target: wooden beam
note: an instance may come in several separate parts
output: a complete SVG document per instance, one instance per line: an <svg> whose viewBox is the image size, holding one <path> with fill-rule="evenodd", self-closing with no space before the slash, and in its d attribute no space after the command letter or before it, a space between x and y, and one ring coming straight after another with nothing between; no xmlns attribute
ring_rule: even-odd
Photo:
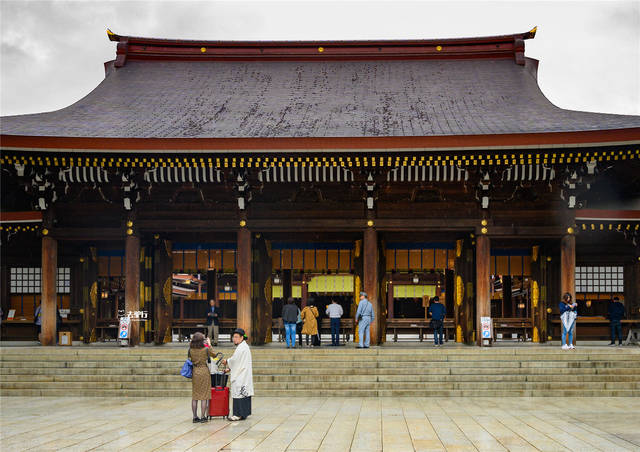
<svg viewBox="0 0 640 452"><path fill-rule="evenodd" d="M251 244L251 231L245 227L241 227L237 233L237 327L243 329L247 335L251 334L252 319L251 318L252 313L251 300L251 259L252 255Z"/></svg>
<svg viewBox="0 0 640 452"><path fill-rule="evenodd" d="M57 326L56 284L57 274L57 241L53 238L45 235L42 239L41 302L41 344L44 346L51 346L56 344Z"/></svg>
<svg viewBox="0 0 640 452"><path fill-rule="evenodd" d="M140 292L139 288L140 284L140 238L134 235L128 235L125 240L125 309L126 313L140 310ZM137 346L139 342L139 322L132 317L129 332L129 346Z"/></svg>
<svg viewBox="0 0 640 452"><path fill-rule="evenodd" d="M119 228L99 228L101 227L71 228L61 227L51 231L51 237L63 241L85 241L108 240L122 240L123 231Z"/></svg>
<svg viewBox="0 0 640 452"><path fill-rule="evenodd" d="M378 264L378 245L377 241L378 237L377 231L374 228L370 227L364 230L363 247L363 257L364 289L368 296L369 301L372 303L374 312L374 320L370 326L370 337L372 346L380 343L381 339L381 308L381 303L379 297Z"/></svg>
<svg viewBox="0 0 640 452"><path fill-rule="evenodd" d="M481 317L490 317L491 312L490 279L490 238L483 234L476 237L476 328L476 341L478 345L482 345L481 330Z"/></svg>

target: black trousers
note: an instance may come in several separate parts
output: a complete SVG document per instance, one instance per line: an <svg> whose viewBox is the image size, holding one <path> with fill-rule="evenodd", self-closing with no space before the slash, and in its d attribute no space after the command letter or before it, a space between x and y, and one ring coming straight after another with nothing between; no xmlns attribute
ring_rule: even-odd
<svg viewBox="0 0 640 452"><path fill-rule="evenodd" d="M620 345L622 342L622 326L620 321L618 320L613 320L610 325L611 333L611 343L615 343L615 338L617 335Z"/></svg>
<svg viewBox="0 0 640 452"><path fill-rule="evenodd" d="M336 345L335 346L339 345L340 329L340 318L330 318L331 333L332 345Z"/></svg>

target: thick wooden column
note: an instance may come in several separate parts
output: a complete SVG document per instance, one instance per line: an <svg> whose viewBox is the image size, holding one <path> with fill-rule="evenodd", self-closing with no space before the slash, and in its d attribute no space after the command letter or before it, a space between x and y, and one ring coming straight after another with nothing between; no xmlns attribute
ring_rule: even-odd
<svg viewBox="0 0 640 452"><path fill-rule="evenodd" d="M84 343L96 342L97 306L99 297L98 290L98 262L97 249L94 247L90 247L82 258L81 267L82 300L83 320L82 339Z"/></svg>
<svg viewBox="0 0 640 452"><path fill-rule="evenodd" d="M251 266L252 262L251 241L251 233L246 227L242 227L237 234L237 255L236 259L237 279L237 327L243 329L248 336L251 332L252 321L251 292Z"/></svg>
<svg viewBox="0 0 640 452"><path fill-rule="evenodd" d="M171 341L171 329L173 317L172 276L173 265L172 258L172 249L171 242L167 240L156 240L154 249L153 278L154 326L154 343L161 344Z"/></svg>
<svg viewBox="0 0 640 452"><path fill-rule="evenodd" d="M627 318L634 319L640 318L640 257L636 257L632 263L629 263L624 266L624 301Z"/></svg>
<svg viewBox="0 0 640 452"><path fill-rule="evenodd" d="M473 344L472 336L473 330L474 306L473 279L474 272L473 261L473 249L468 239L461 239L456 241L456 246L454 266L455 267L454 290L454 319L456 327L456 342L463 342L467 344Z"/></svg>
<svg viewBox="0 0 640 452"><path fill-rule="evenodd" d="M287 302L288 298L292 296L292 269L286 269L282 271L281 279L283 290L283 307Z"/></svg>
<svg viewBox="0 0 640 452"><path fill-rule="evenodd" d="M394 317L394 304L393 285L393 281L389 281L388 283L387 290L387 311L388 309L387 318L389 319L393 319Z"/></svg>
<svg viewBox="0 0 640 452"><path fill-rule="evenodd" d="M125 309L126 313L140 311L140 238L134 235L128 235L125 240ZM132 318L131 320L129 334L129 346L135 346L139 344L139 322Z"/></svg>
<svg viewBox="0 0 640 452"><path fill-rule="evenodd" d="M561 241L561 288L562 296L566 293L570 293L575 302L575 266L576 258L575 254L576 250L575 235L571 234L566 234ZM574 328L573 342L575 345L577 333L577 324Z"/></svg>
<svg viewBox="0 0 640 452"><path fill-rule="evenodd" d="M490 238L486 235L482 234L477 236L476 241L476 324L475 328L476 334L476 343L482 346L481 329L481 317L490 317L491 312L490 279Z"/></svg>
<svg viewBox="0 0 640 452"><path fill-rule="evenodd" d="M382 331L381 327L381 305L379 297L378 260L378 254L377 231L371 227L364 230L363 247L363 257L364 289L368 296L369 301L373 304L375 320L370 326L371 344L376 345L381 342L381 335Z"/></svg>
<svg viewBox="0 0 640 452"><path fill-rule="evenodd" d="M255 234L252 245L252 289L251 294L252 316L252 331L250 336L250 340L253 345L261 345L271 342L272 338L272 263L269 243L264 238L261 234Z"/></svg>
<svg viewBox="0 0 640 452"><path fill-rule="evenodd" d="M547 289L548 285L547 274L547 262L546 257L542 253L542 247L533 245L531 257L531 279L530 283L531 297L531 313L533 328L533 333L532 342L546 342L548 333L547 328Z"/></svg>
<svg viewBox="0 0 640 452"><path fill-rule="evenodd" d="M56 313L57 307L56 303L57 255L57 241L51 237L45 236L42 239L42 259L41 282L41 344L44 346L56 345L57 326L56 321L57 318Z"/></svg>
<svg viewBox="0 0 640 452"><path fill-rule="evenodd" d="M575 275L576 249L575 236L572 234L566 234L561 241L561 290L563 295L567 292L571 294L573 300L575 300Z"/></svg>

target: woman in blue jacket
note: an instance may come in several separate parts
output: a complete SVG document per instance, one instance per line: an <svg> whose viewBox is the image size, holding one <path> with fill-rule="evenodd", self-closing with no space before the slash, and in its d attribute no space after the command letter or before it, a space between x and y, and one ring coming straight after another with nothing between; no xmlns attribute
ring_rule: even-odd
<svg viewBox="0 0 640 452"><path fill-rule="evenodd" d="M573 301L570 293L565 293L562 300L559 305L562 330L562 350L575 349L573 342L573 337L575 330L575 323L577 316L577 303ZM568 334L568 340L566 339Z"/></svg>

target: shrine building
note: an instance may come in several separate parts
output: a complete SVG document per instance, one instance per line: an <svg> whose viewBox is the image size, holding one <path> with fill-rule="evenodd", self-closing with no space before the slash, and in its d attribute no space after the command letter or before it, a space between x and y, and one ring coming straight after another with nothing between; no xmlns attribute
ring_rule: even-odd
<svg viewBox="0 0 640 452"><path fill-rule="evenodd" d="M115 46L115 59L104 64L105 79L82 100L55 112L1 117L1 289L3 340L35 339L34 312L42 304L42 345L55 345L58 330L71 331L74 340L89 342L116 339L119 316L133 315L130 343L179 341L203 326L209 299L221 303L223 333L241 326L256 346L271 341L278 328L282 301L292 296L301 307L313 301L322 309L334 298L344 307L343 331L353 337L353 319L360 290L367 292L375 310L371 341L420 340L430 331L425 309L436 294L446 304L448 340L481 345L480 318L493 319L492 341L515 340L542 342L560 337L558 306L562 293L571 292L579 302L578 339L605 339L608 334L607 305L614 295L625 301L625 332L640 317L640 116L579 112L555 107L537 84L538 61L525 56L525 41L535 38L536 29L521 34L457 39L295 42L190 41L123 36L107 31Z"/></svg>

